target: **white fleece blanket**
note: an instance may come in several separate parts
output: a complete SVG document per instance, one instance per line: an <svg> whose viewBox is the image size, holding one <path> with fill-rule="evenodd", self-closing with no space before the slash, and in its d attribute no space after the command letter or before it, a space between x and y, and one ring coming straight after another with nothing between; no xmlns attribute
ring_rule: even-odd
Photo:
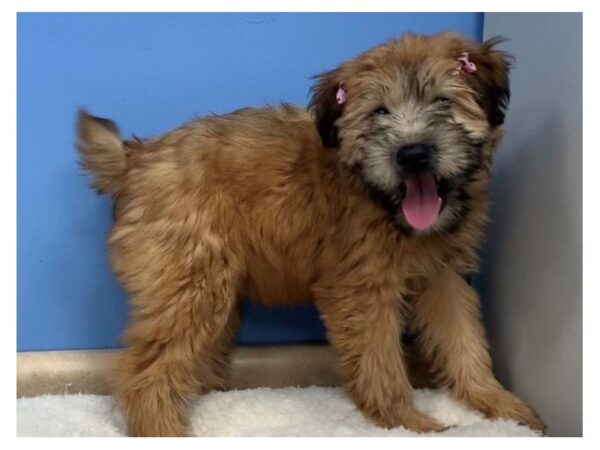
<svg viewBox="0 0 600 450"><path fill-rule="evenodd" d="M212 393L197 400L192 409L192 431L198 436L389 436L397 437L418 435L403 428L387 430L375 426L364 418L341 388L310 387L275 389L264 388ZM51 395L17 399L17 436L124 436L125 430L123 418L111 396L79 395ZM538 436L539 434L512 421L491 421L451 398L446 390L417 390L415 394L415 405L421 411L430 414L441 422L455 427L441 433L428 433L432 436Z"/></svg>

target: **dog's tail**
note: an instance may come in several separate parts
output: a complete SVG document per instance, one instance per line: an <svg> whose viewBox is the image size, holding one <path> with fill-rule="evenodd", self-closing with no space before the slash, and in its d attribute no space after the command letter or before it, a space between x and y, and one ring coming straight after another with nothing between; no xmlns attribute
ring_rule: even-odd
<svg viewBox="0 0 600 450"><path fill-rule="evenodd" d="M126 149L115 124L110 120L93 116L81 109L78 114L77 133L77 147L80 157L81 166L92 176L92 187L96 188L100 193L109 193L114 194L120 190L122 179L127 167Z"/></svg>

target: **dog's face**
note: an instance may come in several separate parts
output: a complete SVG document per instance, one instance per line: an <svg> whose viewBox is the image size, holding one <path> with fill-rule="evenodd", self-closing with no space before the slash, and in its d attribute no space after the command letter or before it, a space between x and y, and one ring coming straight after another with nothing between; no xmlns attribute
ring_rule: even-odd
<svg viewBox="0 0 600 450"><path fill-rule="evenodd" d="M470 206L469 185L479 178L489 176L491 153L499 138L509 95L508 84L508 64L506 55L494 48L498 41L489 41L480 45L453 34L442 34L431 37L410 35L375 48L318 77L310 105L325 147L337 147L341 161L358 177L365 188L389 210L399 228L409 234L443 233L456 229L467 216Z"/></svg>

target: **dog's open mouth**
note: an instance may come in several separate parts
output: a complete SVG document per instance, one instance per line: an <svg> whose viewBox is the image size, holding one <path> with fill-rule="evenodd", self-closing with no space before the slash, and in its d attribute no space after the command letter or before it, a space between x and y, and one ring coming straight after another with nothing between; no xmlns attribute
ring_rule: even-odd
<svg viewBox="0 0 600 450"><path fill-rule="evenodd" d="M421 172L407 177L403 182L401 187L404 192L402 203L402 210L406 220L410 226L417 230L425 230L434 224L442 211L447 190L447 181L434 175L432 172Z"/></svg>

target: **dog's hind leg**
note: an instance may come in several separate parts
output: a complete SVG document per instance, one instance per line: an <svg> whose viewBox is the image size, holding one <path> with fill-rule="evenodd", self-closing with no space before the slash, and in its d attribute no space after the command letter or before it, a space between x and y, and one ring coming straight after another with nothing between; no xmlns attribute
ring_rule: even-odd
<svg viewBox="0 0 600 450"><path fill-rule="evenodd" d="M446 269L432 280L432 284L420 295L416 297L413 310L413 322L419 331L418 338L422 350L431 362L441 382L449 387L455 395L491 418L513 419L534 429L544 430L545 426L535 411L512 393L504 389L494 376L483 325L480 318L479 298L475 290L465 282L463 278L451 269Z"/></svg>
<svg viewBox="0 0 600 450"><path fill-rule="evenodd" d="M129 252L119 248L118 233L111 246L119 255L113 259L121 279L133 294L133 312L125 337L128 346L118 363L116 378L116 395L125 417L129 434L135 436L180 436L190 434L187 415L189 401L196 395L215 387L224 388L226 384L225 354L235 333L238 312L235 285L235 273L232 256L225 254L224 248L215 237L204 241L178 240L189 246L170 253L166 250L170 247L165 240L151 239L151 232L143 233L145 242ZM131 265L141 249L156 250L155 258L144 260L153 262L134 271Z"/></svg>
<svg viewBox="0 0 600 450"><path fill-rule="evenodd" d="M210 358L202 358L199 362L196 377L202 381L199 393L203 393L212 390L225 391L231 388L231 356L232 344L239 329L241 313L241 309L238 304L231 312L228 322L220 336L215 341Z"/></svg>

